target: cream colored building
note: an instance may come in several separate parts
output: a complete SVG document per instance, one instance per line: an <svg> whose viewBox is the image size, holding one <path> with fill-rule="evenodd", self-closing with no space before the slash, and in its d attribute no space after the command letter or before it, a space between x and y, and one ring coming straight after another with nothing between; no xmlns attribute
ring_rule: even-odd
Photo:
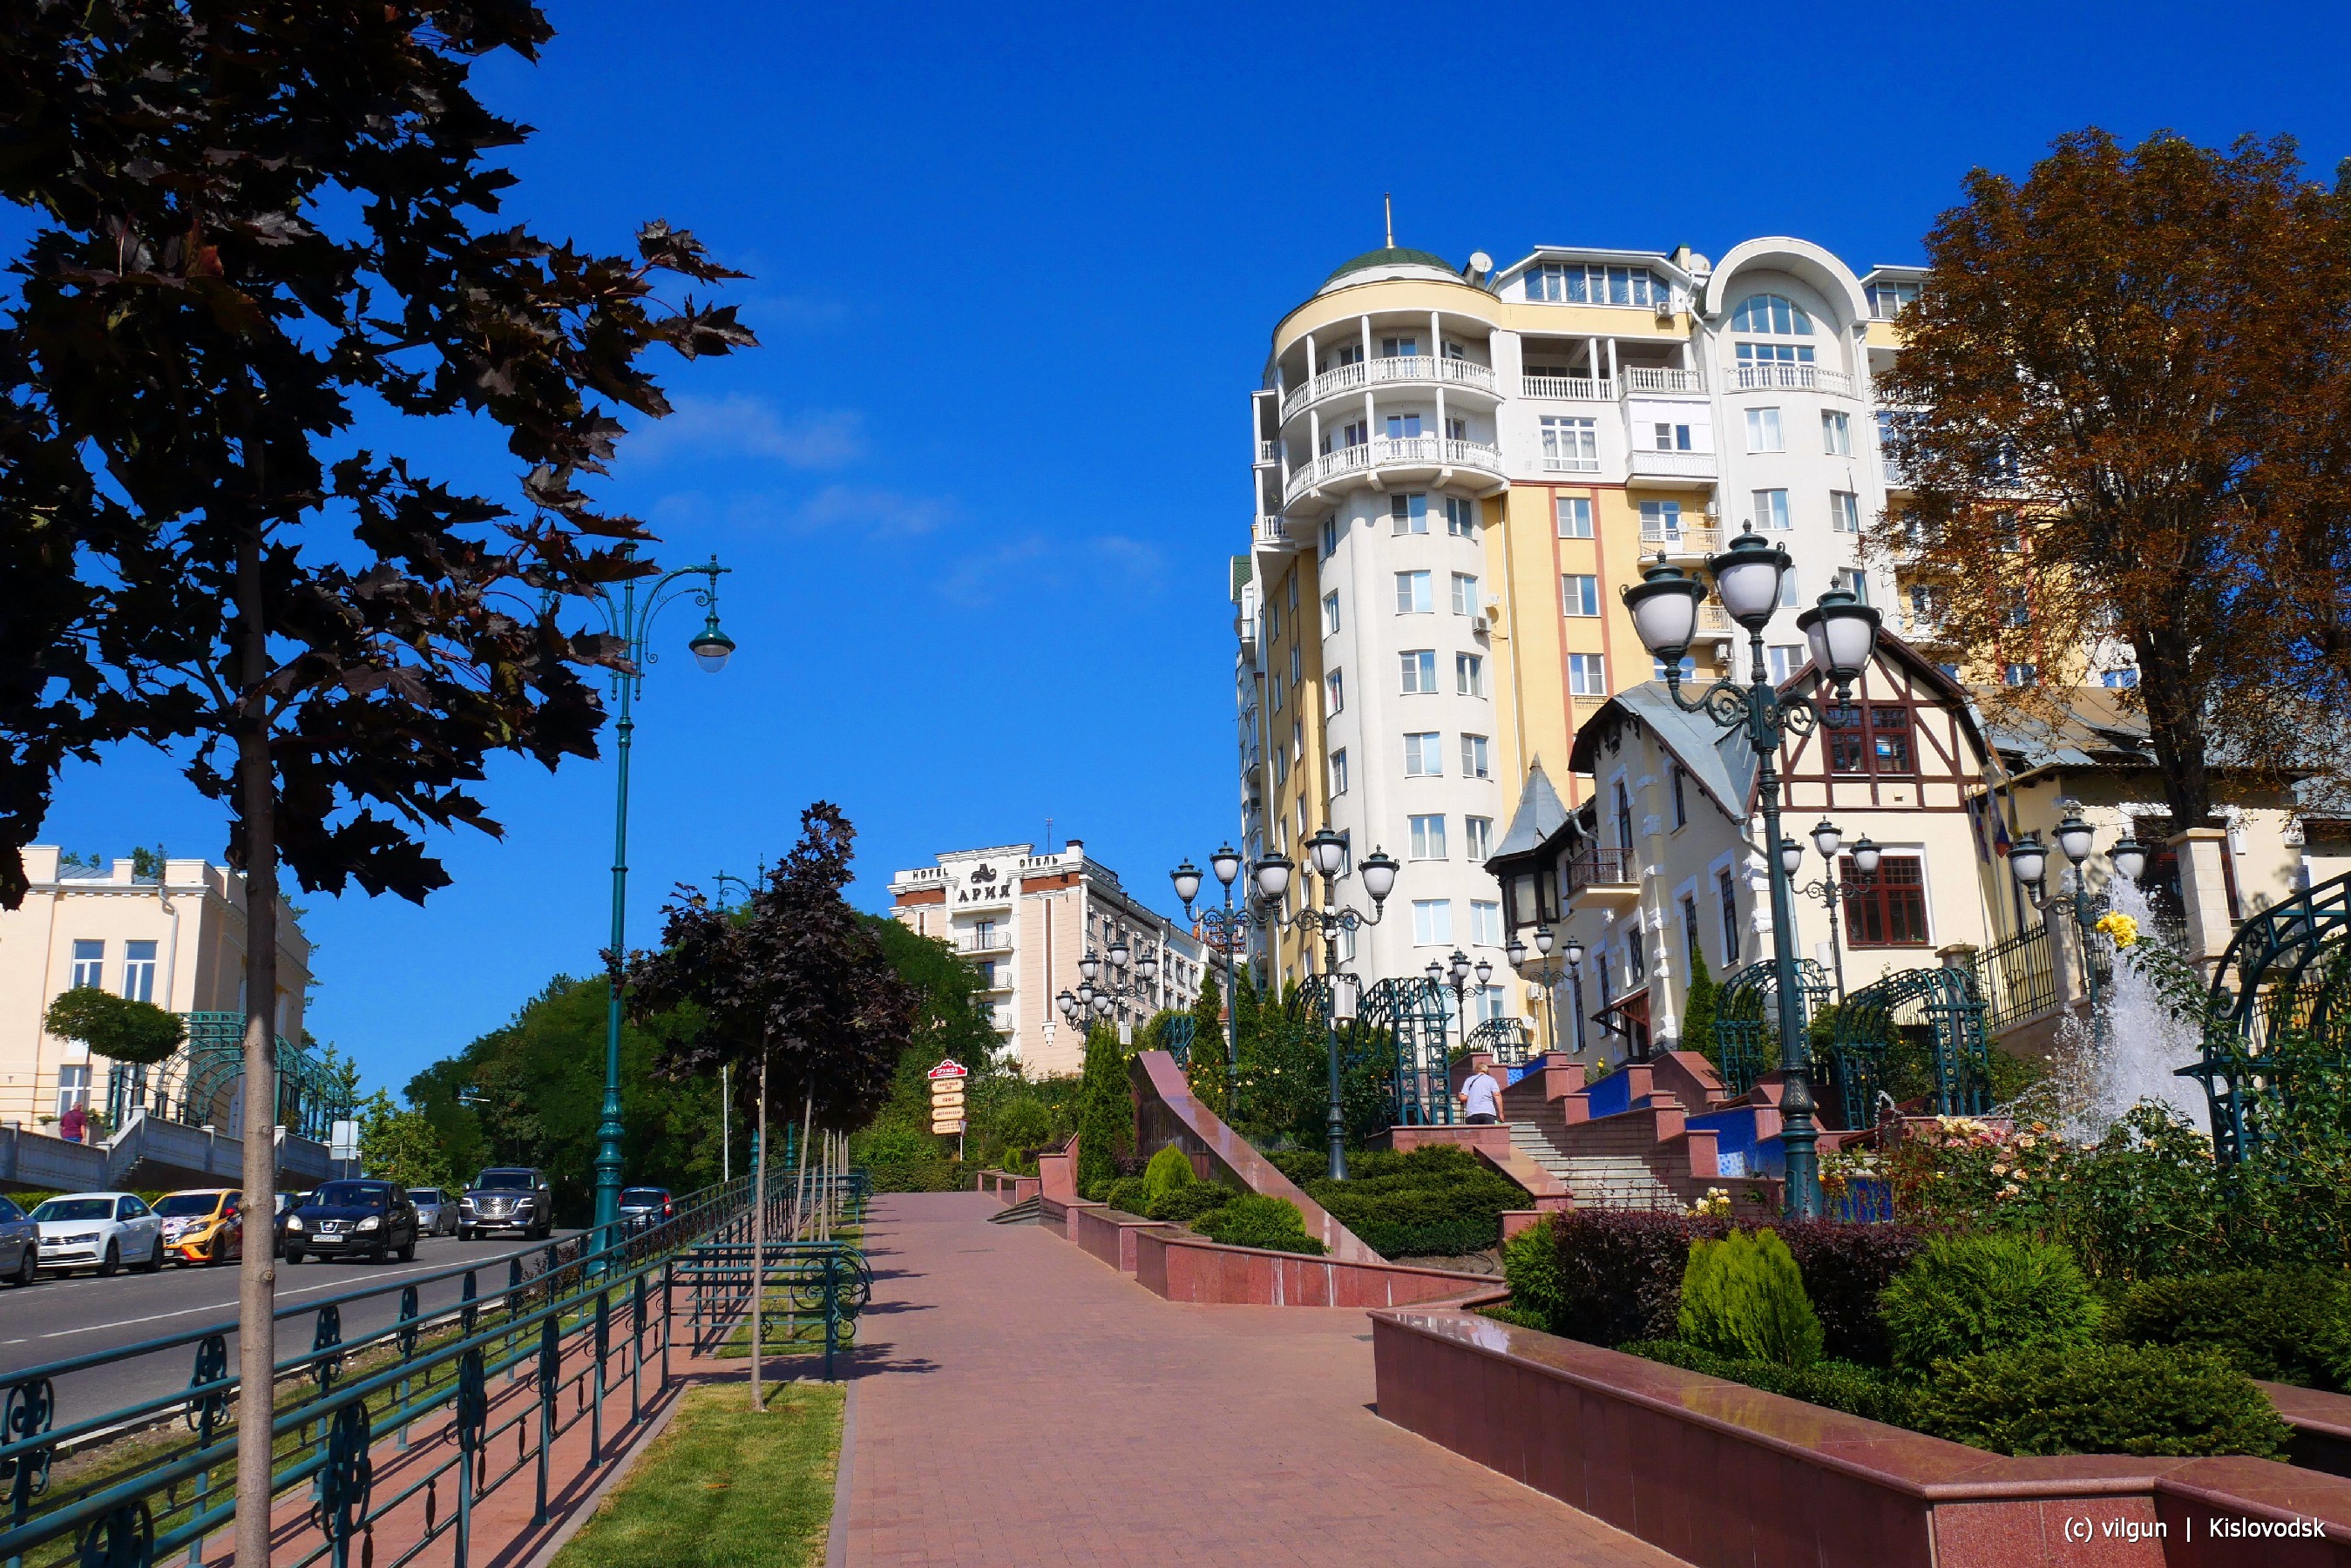
<svg viewBox="0 0 2351 1568"><path fill-rule="evenodd" d="M18 909L0 912L0 1125L47 1132L70 1104L105 1110L110 1063L78 1043L50 1037L41 1023L50 1002L72 986L93 985L183 1014L235 1014L244 1011L245 878L232 869L200 859L166 859L160 876L137 877L131 859L115 858L104 871L61 865L57 846L31 846L23 852L30 888ZM146 1070L144 1099L152 1115L189 1122L216 1120L224 1135L237 1136L242 1117L241 1098L232 1079L222 1077L214 1104L183 1105L187 1066L183 1056ZM278 916L277 1031L284 1039L300 1041L311 954L296 913L281 897Z"/></svg>
<svg viewBox="0 0 2351 1568"><path fill-rule="evenodd" d="M1196 938L1128 894L1115 873L1085 855L1081 839L1070 839L1060 849L1039 853L1032 844L1009 845L943 854L933 866L897 872L891 880L893 917L919 933L938 938L981 970L984 998L1020 1070L1030 1077L1075 1074L1082 1068L1083 1033L1064 1023L1056 1002L1061 992L1078 990L1082 958L1104 953L1122 938L1137 959L1148 951L1156 961L1155 975L1144 982L1131 959L1126 981L1137 993L1119 1000L1112 1021L1132 1027L1161 1008L1185 1010L1197 1001L1204 973L1204 949Z"/></svg>

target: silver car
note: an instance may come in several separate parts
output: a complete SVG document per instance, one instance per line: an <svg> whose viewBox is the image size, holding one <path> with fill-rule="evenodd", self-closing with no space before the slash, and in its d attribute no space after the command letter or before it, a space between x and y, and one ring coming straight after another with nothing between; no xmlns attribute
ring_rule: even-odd
<svg viewBox="0 0 2351 1568"><path fill-rule="evenodd" d="M39 1228L31 1222L24 1210L10 1199L0 1195L0 1278L20 1287L32 1284L37 1275Z"/></svg>
<svg viewBox="0 0 2351 1568"><path fill-rule="evenodd" d="M434 1236L454 1235L456 1228L456 1205L440 1189L433 1188L410 1188L409 1195L417 1210L420 1234Z"/></svg>

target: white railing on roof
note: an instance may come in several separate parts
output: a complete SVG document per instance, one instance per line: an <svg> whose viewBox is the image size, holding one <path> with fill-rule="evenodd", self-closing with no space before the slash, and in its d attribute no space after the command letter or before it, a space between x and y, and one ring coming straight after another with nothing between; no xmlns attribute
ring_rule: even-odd
<svg viewBox="0 0 2351 1568"><path fill-rule="evenodd" d="M1731 389L1739 390L1778 389L1807 389L1848 396L1852 393L1852 379L1845 373L1810 363L1777 361L1736 362L1728 368Z"/></svg>
<svg viewBox="0 0 2351 1568"><path fill-rule="evenodd" d="M1666 368L1620 367L1619 375L1624 389L1627 392L1697 393L1705 390L1703 378L1698 370Z"/></svg>
<svg viewBox="0 0 2351 1568"><path fill-rule="evenodd" d="M1616 395L1615 384L1606 379L1580 377L1544 377L1529 375L1522 378L1522 395L1531 398L1578 400L1614 400Z"/></svg>
<svg viewBox="0 0 2351 1568"><path fill-rule="evenodd" d="M1446 356L1403 355L1384 357L1333 368L1290 389L1284 397L1282 410L1285 418L1311 402L1373 385L1443 385L1494 392L1497 384L1492 368L1470 360Z"/></svg>

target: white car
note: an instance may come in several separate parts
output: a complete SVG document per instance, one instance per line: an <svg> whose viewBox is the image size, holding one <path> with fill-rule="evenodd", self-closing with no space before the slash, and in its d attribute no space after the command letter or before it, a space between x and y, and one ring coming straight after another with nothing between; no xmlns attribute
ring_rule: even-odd
<svg viewBox="0 0 2351 1568"><path fill-rule="evenodd" d="M39 1204L29 1217L39 1231L39 1267L54 1272L91 1267L100 1278L111 1275L128 1263L152 1273L160 1268L164 1257L161 1219L136 1195L125 1192L95 1192L57 1196Z"/></svg>

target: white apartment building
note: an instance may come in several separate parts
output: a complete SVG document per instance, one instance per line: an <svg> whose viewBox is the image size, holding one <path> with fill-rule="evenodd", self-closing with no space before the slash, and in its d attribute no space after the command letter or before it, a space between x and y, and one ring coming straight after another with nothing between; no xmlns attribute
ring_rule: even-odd
<svg viewBox="0 0 2351 1568"><path fill-rule="evenodd" d="M1770 635L1774 674L1792 673L1806 658L1792 610L1841 586L1887 609L1889 629L1915 635L1891 576L1862 567L1856 545L1900 501L1882 452L1873 383L1898 348L1892 317L1916 294L1918 269L1882 266L1864 275L1804 240L1766 237L1738 244L1718 263L1693 253L1543 246L1503 267L1479 253L1462 266L1394 245L1349 261L1275 327L1260 388L1251 394L1252 547L1233 568L1244 850L1290 853L1327 823L1359 854L1382 847L1404 864L1384 919L1358 935L1350 965L1368 981L1417 972L1457 949L1496 964L1496 983L1471 1003L1479 1016L1535 1011L1508 976L1499 887L1485 867L1530 769L1539 761L1577 800L1569 753L1576 729L1611 696L1655 672L1617 599L1650 556L1693 567L1749 523L1793 556L1789 613ZM1278 983L1321 966L1290 933L1264 939L1257 972ZM1694 676L1731 654L1732 624L1709 605ZM1350 873L1339 897L1369 908Z"/></svg>
<svg viewBox="0 0 2351 1568"><path fill-rule="evenodd" d="M1029 843L943 853L932 866L896 872L891 879L892 916L918 932L945 941L980 969L985 999L1021 1071L1031 1077L1075 1074L1082 1068L1084 1034L1063 1023L1056 998L1079 987L1082 958L1103 954L1123 939L1133 956L1111 1021L1131 1028L1161 1009L1186 1010L1198 1000L1206 953L1194 935L1127 894L1115 872L1086 856L1081 840L1071 838L1060 848L1040 853ZM1146 981L1138 961L1148 954L1155 971ZM1107 985L1109 965L1103 963L1095 983Z"/></svg>

